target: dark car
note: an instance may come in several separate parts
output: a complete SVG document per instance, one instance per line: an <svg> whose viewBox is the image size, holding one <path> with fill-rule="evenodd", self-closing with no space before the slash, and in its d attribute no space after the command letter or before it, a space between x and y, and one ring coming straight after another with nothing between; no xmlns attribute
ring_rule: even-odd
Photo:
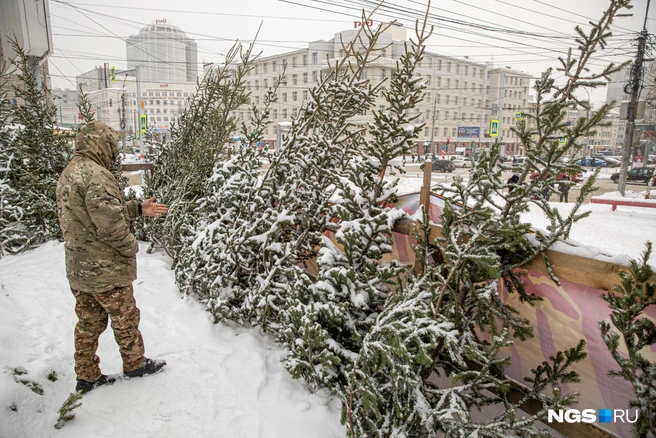
<svg viewBox="0 0 656 438"><path fill-rule="evenodd" d="M654 175L654 167L641 167L639 168L634 168L627 171L627 182L642 183L648 184ZM620 173L618 172L611 175L611 180L615 183L619 183Z"/></svg>
<svg viewBox="0 0 656 438"><path fill-rule="evenodd" d="M588 157L577 161L574 163L583 167L606 167L606 162L600 159L596 158L592 158Z"/></svg>
<svg viewBox="0 0 656 438"><path fill-rule="evenodd" d="M557 175L557 180L559 181L564 180L568 180L573 182L576 183L583 181L583 179L578 175L577 174L571 175L567 173L563 172L559 172ZM533 172L530 176L530 179L534 179L540 175L540 172L536 171L537 172ZM545 176L545 178L548 178L550 174L548 172Z"/></svg>
<svg viewBox="0 0 656 438"><path fill-rule="evenodd" d="M447 172L451 172L455 169L455 165L449 160L436 160L432 162L432 171ZM420 170L424 171L425 163L420 164Z"/></svg>

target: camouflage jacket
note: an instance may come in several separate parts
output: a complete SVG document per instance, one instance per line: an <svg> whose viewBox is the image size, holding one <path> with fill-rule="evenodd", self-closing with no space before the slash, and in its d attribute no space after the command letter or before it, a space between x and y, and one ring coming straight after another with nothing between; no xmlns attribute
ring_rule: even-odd
<svg viewBox="0 0 656 438"><path fill-rule="evenodd" d="M136 278L136 255L139 245L130 230L130 220L138 216L137 201L126 202L118 182L109 170L118 152L118 133L101 122L91 122L81 130L76 139L76 149L74 157L61 174L57 186L57 198L58 214L65 244L66 271L71 288L85 292L101 292L131 284Z"/></svg>

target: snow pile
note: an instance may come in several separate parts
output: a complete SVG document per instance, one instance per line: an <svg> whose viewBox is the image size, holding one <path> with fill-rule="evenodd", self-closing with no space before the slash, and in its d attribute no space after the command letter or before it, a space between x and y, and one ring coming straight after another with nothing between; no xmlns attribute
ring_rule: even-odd
<svg viewBox="0 0 656 438"><path fill-rule="evenodd" d="M134 284L137 301L141 311L141 327L148 356L165 359L168 364L162 373L144 378L119 381L112 386L99 388L84 396L81 407L74 411L77 416L58 432L52 427L57 421L59 408L74 388L73 354L74 300L65 277L63 244L51 241L32 252L0 259L0 437L35 438L53 436L83 438L98 436L142 437L151 436L176 438L182 436L215 437L344 437L346 432L339 422L340 405L324 392L310 394L302 382L293 380L279 362L284 353L269 336L260 336L256 331L211 324L210 314L194 300L180 295L176 288L168 257L162 253L146 254L146 244L142 244L138 258L139 278ZM103 373L121 373L121 359L109 327L100 339L99 354ZM42 388L43 396L34 392L35 383Z"/></svg>

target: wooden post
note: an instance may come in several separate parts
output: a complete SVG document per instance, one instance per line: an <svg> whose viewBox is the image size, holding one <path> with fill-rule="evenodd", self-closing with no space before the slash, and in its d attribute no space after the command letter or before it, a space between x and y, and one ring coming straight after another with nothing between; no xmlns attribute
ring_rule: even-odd
<svg viewBox="0 0 656 438"><path fill-rule="evenodd" d="M431 160L427 160L424 166L423 181L422 186L420 192L420 205L423 206L425 212L428 214L430 202L430 188L431 184L432 164ZM420 260L416 259L415 264L413 269L416 275L421 276L424 272L424 264ZM430 236L422 236L427 240Z"/></svg>

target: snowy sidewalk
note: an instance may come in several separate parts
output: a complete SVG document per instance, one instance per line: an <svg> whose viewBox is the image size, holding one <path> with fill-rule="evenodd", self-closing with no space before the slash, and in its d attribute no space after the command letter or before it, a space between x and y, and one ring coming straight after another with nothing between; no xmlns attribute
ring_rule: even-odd
<svg viewBox="0 0 656 438"><path fill-rule="evenodd" d="M260 336L255 330L235 329L210 323L208 312L192 298L181 298L175 286L169 258L162 253L145 254L146 244L142 243L138 259L139 279L134 283L147 356L165 359L168 364L162 373L144 378L119 381L112 386L99 388L83 397L82 406L75 411L76 417L60 430L54 429L60 406L74 388L73 355L74 300L65 277L63 243L50 242L30 253L0 258L0 433L1 437L176 437L183 436L245 438L344 437L346 432L339 422L339 402L325 393L309 394L303 382L293 380L280 364L281 351L270 337ZM103 372L112 374L122 372L118 350L109 327L100 339L99 355ZM37 382L43 389L43 395L38 395L15 379ZM15 377L13 370L21 366L28 373ZM51 382L46 376L56 371L57 381Z"/></svg>

